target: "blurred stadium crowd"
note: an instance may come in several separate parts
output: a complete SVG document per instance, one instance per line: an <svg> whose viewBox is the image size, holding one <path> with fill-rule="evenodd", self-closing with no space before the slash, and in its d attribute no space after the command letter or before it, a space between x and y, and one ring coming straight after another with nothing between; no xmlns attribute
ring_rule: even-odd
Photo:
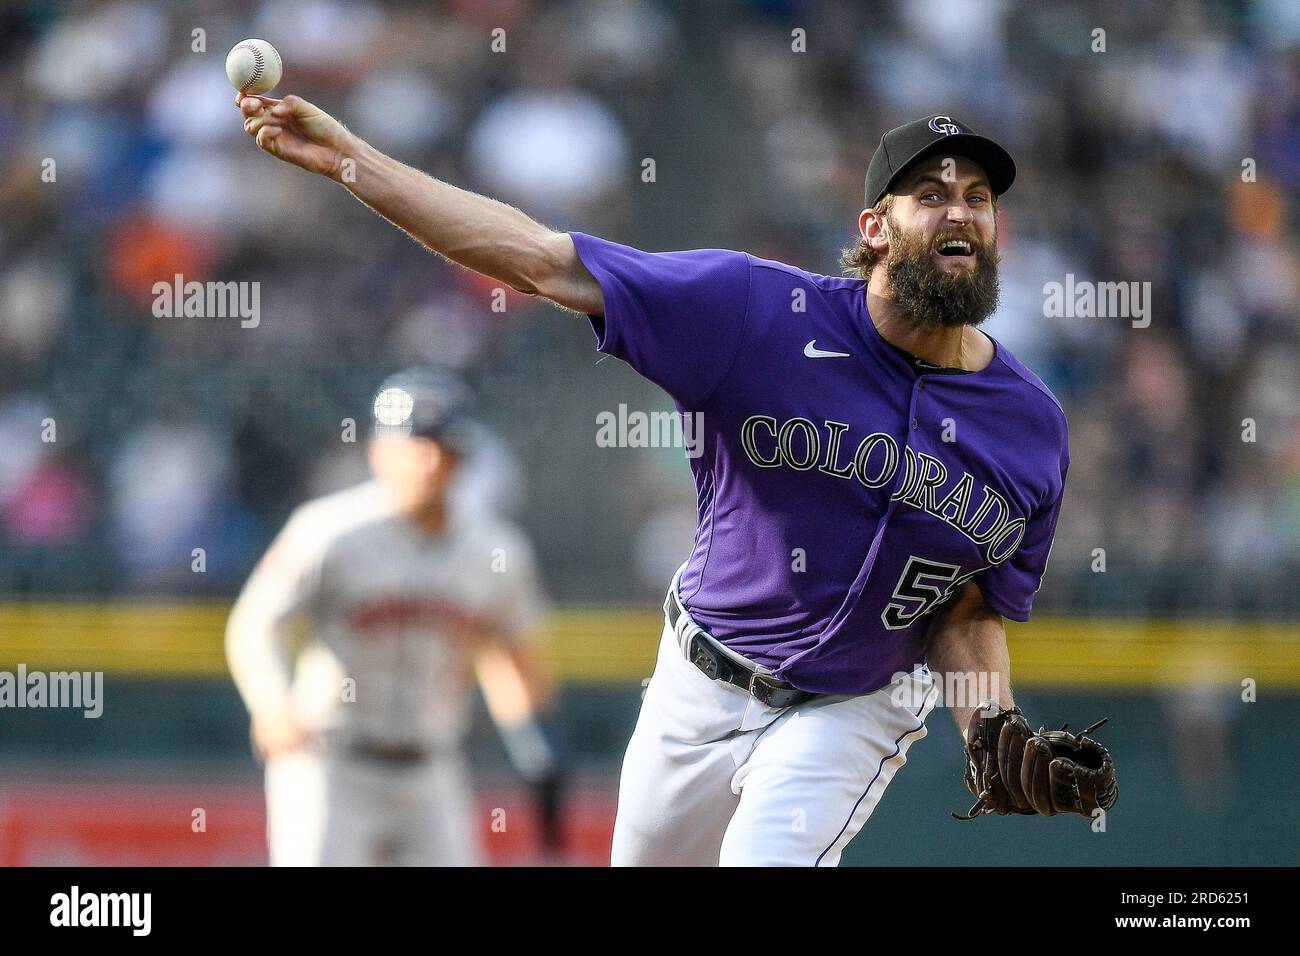
<svg viewBox="0 0 1300 956"><path fill-rule="evenodd" d="M340 439L351 417L363 442L373 386L392 369L426 360L459 367L478 389L481 418L502 440L477 475L535 538L550 592L565 602L652 598L690 548L694 498L681 450L597 448L596 414L617 408L668 409L668 399L615 362L597 363L585 322L512 292L493 310L492 284L432 257L331 185L279 165L246 141L222 66L227 48L247 35L271 39L286 61L282 87L318 103L382 149L441 178L516 204L542 221L654 250L721 245L835 274L839 250L853 241L866 163L882 131L924 113L948 112L1005 142L1021 175L1001 206L1003 303L987 327L1052 386L1070 416L1073 467L1041 607L1059 611L1287 613L1300 603L1300 281L1300 5L1293 3L1051 3L978 0L867 2L596 0L174 2L7 3L0 21L0 593L231 595L295 503L361 477L361 445ZM1075 280L1151 282L1154 309L1147 329L1123 319L1045 318L1043 285ZM154 317L154 282L185 280L260 282L260 320ZM193 548L205 548L206 572L191 572ZM808 52L792 52L792 30L803 29ZM504 29L505 52L492 52L492 29Z"/></svg>

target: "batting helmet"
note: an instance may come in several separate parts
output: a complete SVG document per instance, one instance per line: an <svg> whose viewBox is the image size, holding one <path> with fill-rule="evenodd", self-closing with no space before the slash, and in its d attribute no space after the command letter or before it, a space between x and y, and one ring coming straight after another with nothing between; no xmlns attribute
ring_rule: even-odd
<svg viewBox="0 0 1300 956"><path fill-rule="evenodd" d="M389 376L378 388L372 406L372 418L375 437L421 437L433 439L459 453L466 453L472 441L473 425L469 415L473 400L470 391L458 377L440 369L423 366L409 368Z"/></svg>

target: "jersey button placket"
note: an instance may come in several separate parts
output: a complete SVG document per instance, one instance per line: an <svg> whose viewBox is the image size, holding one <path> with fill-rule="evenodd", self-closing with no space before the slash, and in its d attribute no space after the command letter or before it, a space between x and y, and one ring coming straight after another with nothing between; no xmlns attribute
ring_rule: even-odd
<svg viewBox="0 0 1300 956"><path fill-rule="evenodd" d="M918 406L922 382L919 378L911 393L909 405L910 429L914 430L919 427ZM883 529L892 518L899 504L900 499L893 497L900 488L897 484L891 491L890 498L878 529ZM900 466L897 479L900 484L906 481L906 469ZM904 436L905 444L915 450L912 437Z"/></svg>

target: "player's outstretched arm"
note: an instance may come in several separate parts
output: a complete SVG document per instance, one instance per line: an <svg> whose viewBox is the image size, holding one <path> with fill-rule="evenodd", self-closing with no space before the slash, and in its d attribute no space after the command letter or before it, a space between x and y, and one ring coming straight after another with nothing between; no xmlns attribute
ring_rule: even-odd
<svg viewBox="0 0 1300 956"><path fill-rule="evenodd" d="M527 294L537 294L583 314L604 315L603 293L598 283L582 263L569 236L542 225L512 206L450 185L392 159L350 132L338 121L302 98L290 95L281 100L252 95L240 95L236 98L244 118L244 128L263 150L280 159L339 182L356 197L436 253Z"/></svg>

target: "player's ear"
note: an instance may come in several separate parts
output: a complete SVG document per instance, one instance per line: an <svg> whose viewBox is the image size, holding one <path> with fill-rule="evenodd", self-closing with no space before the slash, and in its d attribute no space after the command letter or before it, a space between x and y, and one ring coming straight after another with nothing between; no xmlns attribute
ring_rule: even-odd
<svg viewBox="0 0 1300 956"><path fill-rule="evenodd" d="M884 215L872 209L865 209L860 213L859 224L860 233L865 241L877 252L884 252L888 246L888 229Z"/></svg>

